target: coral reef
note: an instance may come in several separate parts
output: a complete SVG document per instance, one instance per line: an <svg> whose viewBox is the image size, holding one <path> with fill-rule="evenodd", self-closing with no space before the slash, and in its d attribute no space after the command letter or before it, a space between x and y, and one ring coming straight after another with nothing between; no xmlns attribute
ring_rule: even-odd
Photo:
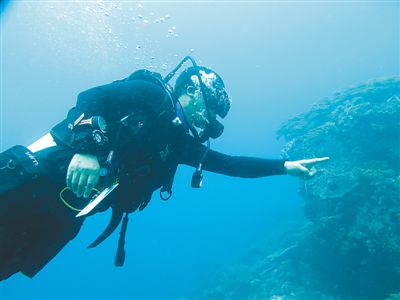
<svg viewBox="0 0 400 300"><path fill-rule="evenodd" d="M300 192L305 202L305 213L309 223L299 232L287 232L297 237L289 242L275 243L276 249L269 248L262 259L249 263L239 263L223 271L216 284L203 292L204 298L281 299L398 299L400 291L400 77L372 81L343 91L316 104L307 112L289 120L277 131L277 136L287 141L282 154L292 160L313 157L330 156L330 161L317 166L319 172L313 178L300 181Z"/></svg>

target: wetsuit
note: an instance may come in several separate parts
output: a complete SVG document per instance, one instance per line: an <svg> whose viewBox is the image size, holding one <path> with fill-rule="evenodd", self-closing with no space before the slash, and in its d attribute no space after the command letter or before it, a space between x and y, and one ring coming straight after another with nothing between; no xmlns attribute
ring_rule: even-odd
<svg viewBox="0 0 400 300"><path fill-rule="evenodd" d="M123 211L130 212L144 208L150 200L153 192L163 186L171 177L179 164L196 167L207 148L190 135L184 123L178 124L173 122L177 115L177 109L167 111L166 107L171 104L166 91L156 84L141 80L121 80L85 91L79 94L75 110L85 113L85 117L103 116L108 125L109 147L115 147L119 166L120 185L109 197L114 206L118 205ZM65 185L64 181L67 167L72 156L57 156L57 151L50 150L39 155L48 168L49 177L42 177L0 197L0 281L19 271L31 278L46 265L78 232L83 221L74 217L76 213L67 208L58 198L58 193ZM206 155L203 166L204 170L231 176L251 178L273 175L284 174L284 161L280 160L235 156L231 156L211 150ZM118 121L130 112L135 112L131 126L121 134ZM99 156L105 155L110 148L81 150ZM58 145L64 145L60 137L52 133ZM58 174L59 180L53 181L54 174ZM172 105L176 105L178 101L173 101ZM72 148L71 155L75 152Z"/></svg>

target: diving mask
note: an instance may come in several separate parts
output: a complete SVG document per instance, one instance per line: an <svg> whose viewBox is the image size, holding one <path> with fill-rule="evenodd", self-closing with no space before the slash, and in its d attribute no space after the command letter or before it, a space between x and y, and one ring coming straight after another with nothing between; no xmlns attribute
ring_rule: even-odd
<svg viewBox="0 0 400 300"><path fill-rule="evenodd" d="M187 97L181 98L180 103L182 108L186 119L189 124L189 126L196 130L199 137L203 135L209 123L209 117L205 101L200 89L193 89L193 87L187 87ZM195 75L191 77L196 77Z"/></svg>

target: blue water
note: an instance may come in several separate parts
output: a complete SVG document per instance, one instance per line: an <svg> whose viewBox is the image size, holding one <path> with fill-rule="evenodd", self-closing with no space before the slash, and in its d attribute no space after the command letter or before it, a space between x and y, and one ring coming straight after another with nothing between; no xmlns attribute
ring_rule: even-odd
<svg viewBox="0 0 400 300"><path fill-rule="evenodd" d="M399 2L248 2L167 2L93 1L89 2L53 1L11 1L1 14L1 151L15 144L29 145L65 116L80 91L124 77L138 68L148 68L165 74L177 64L184 55L191 54L201 63L215 69L222 76L233 99L233 108L224 123L226 128L222 137L211 144L214 149L231 154L278 158L283 142L275 140L275 130L289 117L307 110L316 101L348 86L374 78L399 74ZM108 220L108 214L96 215L88 220L77 238L73 241L32 280L17 274L0 285L0 299L62 299L183 298L199 287L215 264L228 263L244 255L258 241L284 223L303 220L302 199L297 195L298 179L281 176L249 180L233 178L207 173L202 190L190 189L191 168L182 166L178 171L172 200L163 203L156 194L144 212L132 214L127 237L127 258L124 268L113 267L117 233L96 249L85 248L102 231Z"/></svg>

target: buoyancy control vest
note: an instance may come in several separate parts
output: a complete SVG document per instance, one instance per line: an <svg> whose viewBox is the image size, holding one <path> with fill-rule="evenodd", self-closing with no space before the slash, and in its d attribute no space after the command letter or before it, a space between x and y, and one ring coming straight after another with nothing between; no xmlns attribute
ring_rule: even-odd
<svg viewBox="0 0 400 300"><path fill-rule="evenodd" d="M128 221L128 214L132 211L122 204L130 201L127 199L120 199L116 199L111 205L112 213L111 218L109 223L103 232L94 242L89 245L89 249L95 247L101 243L111 235L123 220L120 232L117 251L114 264L121 267L124 264L125 256L124 244ZM176 126L180 125L180 121L176 119L176 113L175 109L176 101L173 96L172 89L170 85L164 81L159 73L158 73L143 69L135 72L120 81L142 80L152 83L162 88L165 92L165 98L158 111L158 117L166 120L170 120L172 124ZM176 172L177 164L171 164L167 174L160 190L160 199L167 200L172 196L172 188L174 177ZM145 195L149 199L145 199L139 209L140 211L145 207L152 196L152 192ZM157 142L157 137L149 137L152 138ZM161 130L159 134L163 134Z"/></svg>

